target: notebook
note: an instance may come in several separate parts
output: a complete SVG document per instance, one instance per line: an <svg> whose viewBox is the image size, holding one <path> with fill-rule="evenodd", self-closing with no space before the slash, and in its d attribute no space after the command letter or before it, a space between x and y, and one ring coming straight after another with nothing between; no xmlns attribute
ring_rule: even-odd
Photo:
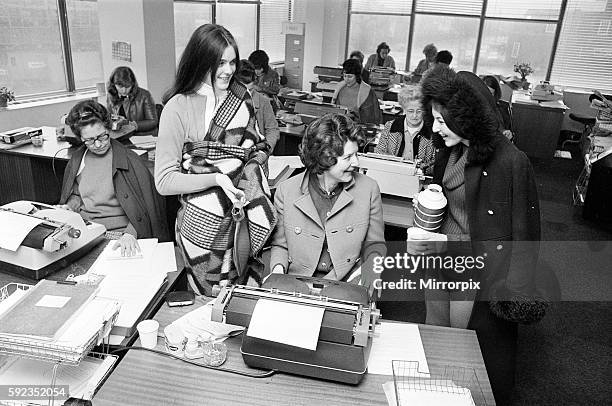
<svg viewBox="0 0 612 406"><path fill-rule="evenodd" d="M98 287L79 284L75 285L58 283L54 281L42 280L35 287L28 290L27 294L0 318L0 334L23 335L45 338L51 340L56 339L67 326L69 321L78 314L81 309L94 297Z"/></svg>

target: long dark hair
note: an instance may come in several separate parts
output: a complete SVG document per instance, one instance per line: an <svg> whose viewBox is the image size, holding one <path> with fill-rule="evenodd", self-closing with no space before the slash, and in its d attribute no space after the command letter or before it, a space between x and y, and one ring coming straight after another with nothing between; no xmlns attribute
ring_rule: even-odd
<svg viewBox="0 0 612 406"><path fill-rule="evenodd" d="M238 47L234 38L230 32L221 25L211 24L206 24L197 28L192 35L180 59L174 84L164 95L162 99L163 104L166 104L169 99L178 94L190 94L195 92L199 89L207 74L210 73L212 81L215 76L223 54L226 48L229 46L233 47L236 55L236 61L239 61L239 56Z"/></svg>
<svg viewBox="0 0 612 406"><path fill-rule="evenodd" d="M498 79L491 75L487 75L482 78L482 79L487 86L495 90L494 91L493 98L494 96L496 102L500 100L502 95L501 88Z"/></svg>
<svg viewBox="0 0 612 406"><path fill-rule="evenodd" d="M131 100L136 94L138 90L138 84L134 72L128 66L118 66L110 75L107 87L111 102L114 105L120 103L120 98L115 85L125 87L132 86L128 96Z"/></svg>

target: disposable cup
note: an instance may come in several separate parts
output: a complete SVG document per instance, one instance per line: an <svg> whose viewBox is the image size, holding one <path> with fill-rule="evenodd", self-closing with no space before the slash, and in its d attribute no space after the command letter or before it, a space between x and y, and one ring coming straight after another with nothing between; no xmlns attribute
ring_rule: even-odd
<svg viewBox="0 0 612 406"><path fill-rule="evenodd" d="M157 342L157 338L159 326L158 322L154 320L144 320L137 324L137 329L139 333L141 345L143 347L151 349L155 348Z"/></svg>

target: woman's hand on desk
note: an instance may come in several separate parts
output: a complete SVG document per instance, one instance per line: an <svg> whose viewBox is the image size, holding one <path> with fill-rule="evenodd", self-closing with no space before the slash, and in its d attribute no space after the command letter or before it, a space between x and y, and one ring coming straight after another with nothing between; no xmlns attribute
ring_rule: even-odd
<svg viewBox="0 0 612 406"><path fill-rule="evenodd" d="M121 249L121 255L125 257L135 256L141 252L141 250L137 241L136 237L128 233L124 233L116 242L113 247L113 251L119 248Z"/></svg>
<svg viewBox="0 0 612 406"><path fill-rule="evenodd" d="M60 205L55 205L56 208L65 210L70 211L74 211L71 208L71 207L66 204L62 204Z"/></svg>

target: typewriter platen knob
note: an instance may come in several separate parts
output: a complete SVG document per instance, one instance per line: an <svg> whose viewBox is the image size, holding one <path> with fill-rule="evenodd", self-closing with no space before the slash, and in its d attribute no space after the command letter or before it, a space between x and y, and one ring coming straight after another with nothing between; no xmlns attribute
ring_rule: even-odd
<svg viewBox="0 0 612 406"><path fill-rule="evenodd" d="M68 236L72 238L77 239L81 236L81 230L76 228L71 228L68 232Z"/></svg>

